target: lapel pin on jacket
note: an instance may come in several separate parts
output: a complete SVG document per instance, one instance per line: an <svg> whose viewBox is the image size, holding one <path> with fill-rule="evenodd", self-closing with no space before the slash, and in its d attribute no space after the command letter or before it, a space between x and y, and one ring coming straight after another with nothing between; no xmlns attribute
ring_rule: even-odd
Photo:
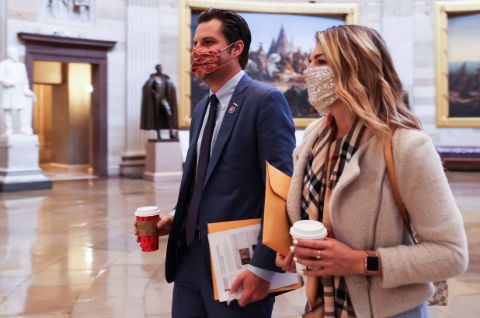
<svg viewBox="0 0 480 318"><path fill-rule="evenodd" d="M238 105L235 103L234 102L232 107L231 105L228 110L229 115L230 114L233 114L236 110Z"/></svg>

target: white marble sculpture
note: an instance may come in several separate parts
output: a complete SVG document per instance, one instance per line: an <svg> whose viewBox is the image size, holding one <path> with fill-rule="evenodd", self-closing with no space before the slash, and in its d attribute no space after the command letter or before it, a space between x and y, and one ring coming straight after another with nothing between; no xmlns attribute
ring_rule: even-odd
<svg viewBox="0 0 480 318"><path fill-rule="evenodd" d="M45 15L49 18L64 20L83 21L88 21L92 18L90 13L92 5L90 0L44 0L45 2L44 6L42 10L43 15Z"/></svg>
<svg viewBox="0 0 480 318"><path fill-rule="evenodd" d="M19 55L17 50L10 46L7 50L7 59L0 62L0 108L4 127L3 134L8 135L17 134L32 135L32 124L33 104L36 98L33 92L30 88L25 65L19 61Z"/></svg>

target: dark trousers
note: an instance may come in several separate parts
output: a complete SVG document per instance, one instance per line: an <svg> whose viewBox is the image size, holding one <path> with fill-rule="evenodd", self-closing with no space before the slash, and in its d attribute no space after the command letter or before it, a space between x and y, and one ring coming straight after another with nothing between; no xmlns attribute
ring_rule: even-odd
<svg viewBox="0 0 480 318"><path fill-rule="evenodd" d="M258 302L252 303L243 308L238 305L237 301L232 302L228 307L225 302L220 302L213 300L213 291L211 279L211 272L208 261L209 257L207 244L206 240L201 241L197 239L183 253L179 268L177 269L174 286L173 295L172 318L198 318L202 317L215 318L230 318L241 317L256 318L271 317L275 299L273 295L269 295L264 299Z"/></svg>

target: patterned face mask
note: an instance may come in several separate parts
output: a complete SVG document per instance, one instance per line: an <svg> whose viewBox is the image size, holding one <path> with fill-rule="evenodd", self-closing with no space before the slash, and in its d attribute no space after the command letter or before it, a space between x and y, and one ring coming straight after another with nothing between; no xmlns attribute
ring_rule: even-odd
<svg viewBox="0 0 480 318"><path fill-rule="evenodd" d="M227 64L228 62L220 66L220 56L223 52L225 50L232 46L235 43L232 43L223 49L216 49L194 48L193 47L191 55L192 63L192 70L197 77L203 78L204 76L213 72Z"/></svg>
<svg viewBox="0 0 480 318"><path fill-rule="evenodd" d="M304 76L306 83L308 94L308 98L310 103L320 114L324 114L329 106L335 102L338 98L335 91L335 78L334 73L331 67L326 65L315 67L309 67L304 72Z"/></svg>

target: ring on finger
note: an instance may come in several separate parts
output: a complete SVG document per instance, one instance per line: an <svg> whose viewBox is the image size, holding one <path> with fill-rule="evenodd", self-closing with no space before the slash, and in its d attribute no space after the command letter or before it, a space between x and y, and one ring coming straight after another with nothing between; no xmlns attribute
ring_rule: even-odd
<svg viewBox="0 0 480 318"><path fill-rule="evenodd" d="M318 250L315 256L315 257L317 260L321 259L320 252L320 250Z"/></svg>

